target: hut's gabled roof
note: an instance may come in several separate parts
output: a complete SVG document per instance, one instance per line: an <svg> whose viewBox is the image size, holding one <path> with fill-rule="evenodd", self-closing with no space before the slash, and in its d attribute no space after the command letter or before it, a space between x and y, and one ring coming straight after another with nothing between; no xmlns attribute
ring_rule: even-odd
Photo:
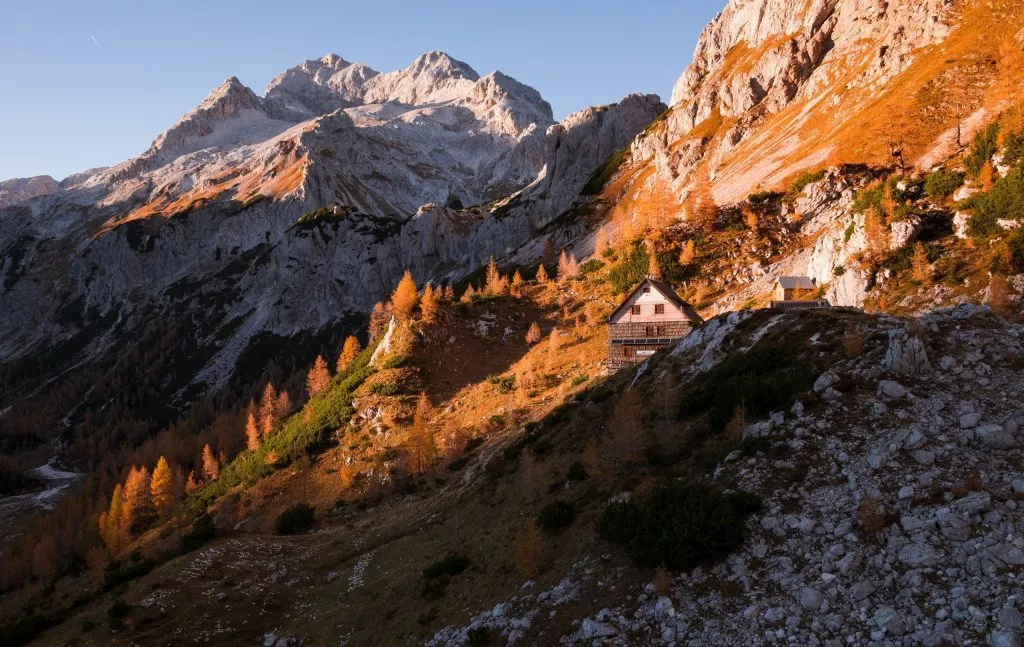
<svg viewBox="0 0 1024 647"><path fill-rule="evenodd" d="M669 301L675 305L688 319L696 325L703 323L703 319L699 316L692 306L677 295L670 285L663 281L648 277L633 290L628 294L617 309L609 316L608 321L610 322L617 318L631 301L635 295L639 293L645 286L649 286L656 290Z"/></svg>

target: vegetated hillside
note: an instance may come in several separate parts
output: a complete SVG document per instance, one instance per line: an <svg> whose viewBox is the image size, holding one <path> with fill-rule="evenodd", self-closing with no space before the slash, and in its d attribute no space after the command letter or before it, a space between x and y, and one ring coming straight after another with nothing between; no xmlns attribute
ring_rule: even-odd
<svg viewBox="0 0 1024 647"><path fill-rule="evenodd" d="M841 309L788 314L754 311L718 316L677 346L639 367L608 376L598 373L603 341L599 321L620 267L611 252L608 266L553 286L520 285L521 298L482 290L466 304L441 303L430 324L418 313L380 332L377 342L253 450L242 452L197 490L168 522L135 531L114 565L36 589L39 620L58 624L37 637L39 644L151 644L209 640L224 644L559 644L668 644L682 639L712 644L775 640L884 639L959 643L1011 636L1019 609L1013 596L1024 560L1018 499L1023 488L1020 379L1023 331L972 305L908 320ZM541 327L541 341L526 343L532 322Z"/></svg>

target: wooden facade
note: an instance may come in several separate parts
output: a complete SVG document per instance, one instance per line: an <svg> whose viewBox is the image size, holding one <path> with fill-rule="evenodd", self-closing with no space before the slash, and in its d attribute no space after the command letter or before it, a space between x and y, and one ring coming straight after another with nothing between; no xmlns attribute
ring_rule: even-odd
<svg viewBox="0 0 1024 647"><path fill-rule="evenodd" d="M674 343L685 336L703 321L692 307L676 295L672 288L663 282L649 278L639 285L623 302L608 320L608 364L614 368L620 368L642 362L658 350Z"/></svg>
<svg viewBox="0 0 1024 647"><path fill-rule="evenodd" d="M785 276L779 278L773 291L773 299L770 308L780 310L795 310L825 308L829 308L830 304L827 300L815 299L817 283L809 277L799 277Z"/></svg>

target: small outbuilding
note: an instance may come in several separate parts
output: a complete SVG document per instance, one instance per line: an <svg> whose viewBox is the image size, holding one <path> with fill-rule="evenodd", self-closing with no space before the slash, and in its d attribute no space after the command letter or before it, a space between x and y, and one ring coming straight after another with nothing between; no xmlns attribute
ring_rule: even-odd
<svg viewBox="0 0 1024 647"><path fill-rule="evenodd" d="M782 276L777 281L773 292L772 309L803 309L826 308L830 307L830 303L826 300L813 298L817 289L816 281L810 277L802 276Z"/></svg>
<svg viewBox="0 0 1024 647"><path fill-rule="evenodd" d="M608 364L614 368L629 366L643 361L657 351L674 343L686 336L703 321L690 304L681 299L668 284L660 280L648 277L630 293L608 319Z"/></svg>

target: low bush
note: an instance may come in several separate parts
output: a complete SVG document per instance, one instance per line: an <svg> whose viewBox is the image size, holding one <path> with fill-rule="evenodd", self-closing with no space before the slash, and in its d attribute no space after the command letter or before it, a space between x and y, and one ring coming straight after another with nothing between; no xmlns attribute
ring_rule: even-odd
<svg viewBox="0 0 1024 647"><path fill-rule="evenodd" d="M279 534L285 535L300 534L307 532L312 528L315 520L315 509L305 503L300 503L290 507L280 514L275 520L275 531Z"/></svg>
<svg viewBox="0 0 1024 647"><path fill-rule="evenodd" d="M183 554L196 550L212 539L215 535L216 531L213 519L209 514L202 514L193 523L191 530L180 538L180 552Z"/></svg>
<svg viewBox="0 0 1024 647"><path fill-rule="evenodd" d="M1014 273L1024 273L1024 227L1014 230L1008 238L1006 242L1009 253L1009 261L1011 268Z"/></svg>
<svg viewBox="0 0 1024 647"><path fill-rule="evenodd" d="M814 368L791 348L762 341L746 352L736 352L696 379L682 392L680 404L680 418L707 412L708 426L715 432L722 432L737 409L743 407L748 417L755 419L790 405L797 394L810 389L816 376Z"/></svg>
<svg viewBox="0 0 1024 647"><path fill-rule="evenodd" d="M604 267L605 263L597 259L590 259L580 265L579 272L582 277L598 271Z"/></svg>
<svg viewBox="0 0 1024 647"><path fill-rule="evenodd" d="M747 198L748 202L752 205L761 205L774 199L780 197L780 193L769 191L762 191L749 194Z"/></svg>
<svg viewBox="0 0 1024 647"><path fill-rule="evenodd" d="M385 369L396 369L405 365L409 360L408 356L402 355L396 355L389 358L383 362L382 367Z"/></svg>
<svg viewBox="0 0 1024 647"><path fill-rule="evenodd" d="M399 391L399 385L392 382L378 382L370 385L368 388L369 392L381 396L386 397L396 395Z"/></svg>
<svg viewBox="0 0 1024 647"><path fill-rule="evenodd" d="M574 508L570 503L563 501L556 501L543 506L538 514L537 519L538 526L546 533L551 534L557 533L571 525L575 518L576 512Z"/></svg>
<svg viewBox="0 0 1024 647"><path fill-rule="evenodd" d="M945 169L941 169L930 174L926 181L924 186L925 192L929 197L935 200L944 200L949 198L964 184L965 178L964 174L959 172Z"/></svg>
<svg viewBox="0 0 1024 647"><path fill-rule="evenodd" d="M998 122L994 122L977 133L971 145L969 153L964 157L964 164L971 176L977 176L985 164L994 156L998 149L998 139L1000 127Z"/></svg>
<svg viewBox="0 0 1024 647"><path fill-rule="evenodd" d="M494 386L500 394L507 394L515 390L516 386L516 376L514 375L503 376L497 375L491 375L487 377L487 382Z"/></svg>
<svg viewBox="0 0 1024 647"><path fill-rule="evenodd" d="M806 187L814 183L819 181L825 177L825 170L820 170L815 172L805 172L799 175L794 181L788 193L792 196L795 196L803 192Z"/></svg>
<svg viewBox="0 0 1024 647"><path fill-rule="evenodd" d="M462 555L452 554L424 569L419 587L419 595L423 598L429 600L438 599L444 596L448 585L452 577L459 575L467 569L471 563L469 559Z"/></svg>
<svg viewBox="0 0 1024 647"><path fill-rule="evenodd" d="M599 536L610 542L624 546L633 560L645 568L663 567L688 570L704 562L718 560L727 556L743 543L747 516L761 509L761 502L753 495L743 492L727 493L703 483L686 483L678 481L661 481L650 493L625 502L613 503L606 508L598 522L597 529Z"/></svg>
<svg viewBox="0 0 1024 647"><path fill-rule="evenodd" d="M968 223L968 229L972 236L983 238L1000 233L1002 230L997 221L1002 219L1011 220L1021 218L1024 213L1024 165L1019 165L1010 171L1005 177L998 180L989 192L977 194L968 201L966 206L974 212Z"/></svg>

